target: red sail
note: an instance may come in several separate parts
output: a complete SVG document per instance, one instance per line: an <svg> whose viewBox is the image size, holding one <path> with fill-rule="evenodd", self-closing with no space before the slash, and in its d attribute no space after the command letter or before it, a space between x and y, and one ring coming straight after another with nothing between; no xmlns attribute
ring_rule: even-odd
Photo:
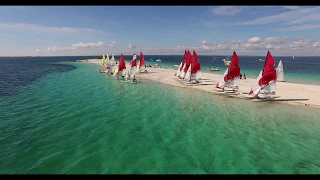
<svg viewBox="0 0 320 180"><path fill-rule="evenodd" d="M118 71L122 71L122 70L126 69L126 64L125 63L123 54L121 53L120 61L118 67L119 68Z"/></svg>
<svg viewBox="0 0 320 180"><path fill-rule="evenodd" d="M196 52L194 50L193 53L193 57L191 69L191 74L197 73L200 69L201 71L201 68L198 56Z"/></svg>
<svg viewBox="0 0 320 180"><path fill-rule="evenodd" d="M240 72L239 59L235 51L234 52L232 58L231 63L229 67L228 73L224 78L225 83L226 81L231 80L237 77L240 77Z"/></svg>
<svg viewBox="0 0 320 180"><path fill-rule="evenodd" d="M132 68L136 66L137 66L136 61L136 54L133 55L134 59L132 60L131 67Z"/></svg>
<svg viewBox="0 0 320 180"><path fill-rule="evenodd" d="M144 65L145 65L144 54L143 56L142 52L140 52L140 67Z"/></svg>
<svg viewBox="0 0 320 180"><path fill-rule="evenodd" d="M262 78L258 81L259 86L265 85L272 81L276 81L276 72L275 63L274 59L269 51L268 50L267 56L265 62L265 63L262 74Z"/></svg>
<svg viewBox="0 0 320 180"><path fill-rule="evenodd" d="M186 61L187 53L187 51L185 49L184 58L182 64L180 68L180 70L181 72Z"/></svg>
<svg viewBox="0 0 320 180"><path fill-rule="evenodd" d="M187 72L190 65L192 61L192 56L189 50L187 51L186 64L184 71L185 74Z"/></svg>

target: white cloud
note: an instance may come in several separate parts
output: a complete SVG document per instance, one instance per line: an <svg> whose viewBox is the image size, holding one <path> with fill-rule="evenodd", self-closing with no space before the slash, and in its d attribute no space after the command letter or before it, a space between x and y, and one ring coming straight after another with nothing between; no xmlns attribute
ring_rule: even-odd
<svg viewBox="0 0 320 180"><path fill-rule="evenodd" d="M41 51L39 49L35 49L35 53L37 53Z"/></svg>
<svg viewBox="0 0 320 180"><path fill-rule="evenodd" d="M40 32L51 33L49 32L58 33L66 33L71 34L75 33L82 34L89 34L87 33L96 34L101 34L112 35L112 33L98 30L90 28L82 28L66 27L62 27L48 26L36 24L18 23L8 23L0 22L0 29L10 29L27 30Z"/></svg>
<svg viewBox="0 0 320 180"><path fill-rule="evenodd" d="M111 47L114 47L116 45L116 41L114 41L108 45Z"/></svg>
<svg viewBox="0 0 320 180"><path fill-rule="evenodd" d="M278 28L274 30L283 31L298 31L309 30L316 29L320 29L320 24L307 24L305 25L301 25L291 26L282 28Z"/></svg>
<svg viewBox="0 0 320 180"><path fill-rule="evenodd" d="M301 7L297 6L281 6L288 9L299 9Z"/></svg>
<svg viewBox="0 0 320 180"><path fill-rule="evenodd" d="M320 14L320 7L312 7L310 8L298 8L288 11L273 15L262 17L257 18L250 21L245 22L241 22L240 24L245 25L257 25L275 23L285 23L298 20L298 22L303 23L303 22L312 21L309 19L307 19L303 17L310 16L319 16Z"/></svg>
<svg viewBox="0 0 320 180"><path fill-rule="evenodd" d="M243 11L243 8L240 6L218 6L220 7L216 7L212 9L212 13L215 15L230 16L232 16L239 13Z"/></svg>
<svg viewBox="0 0 320 180"><path fill-rule="evenodd" d="M128 46L128 48L133 49L139 48L137 46L131 43L129 43Z"/></svg>
<svg viewBox="0 0 320 180"><path fill-rule="evenodd" d="M108 45L102 42L92 43L82 43L72 44L72 46L70 47L65 47L61 48L56 46L48 46L48 51L52 52L63 51L72 50L88 48L97 48L109 46L109 47L113 47L117 44L116 43L114 40L112 43L108 44Z"/></svg>
<svg viewBox="0 0 320 180"><path fill-rule="evenodd" d="M316 40L307 39L302 37L289 38L285 36L280 37L266 37L268 38L253 37L246 40L229 40L222 43L213 42L209 42L204 40L197 46L179 46L168 48L144 48L141 50L147 54L159 54L157 53L166 54L183 54L185 49L196 50L200 54L207 54L222 55L231 54L235 50L240 55L266 55L266 53L269 49L274 55L320 55L320 41Z"/></svg>

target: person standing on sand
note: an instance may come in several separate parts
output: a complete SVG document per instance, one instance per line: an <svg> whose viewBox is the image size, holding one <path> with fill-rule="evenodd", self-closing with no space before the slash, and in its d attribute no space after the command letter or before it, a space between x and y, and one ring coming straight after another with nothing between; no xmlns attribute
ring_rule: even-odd
<svg viewBox="0 0 320 180"><path fill-rule="evenodd" d="M244 79L246 79L246 75L244 73Z"/></svg>

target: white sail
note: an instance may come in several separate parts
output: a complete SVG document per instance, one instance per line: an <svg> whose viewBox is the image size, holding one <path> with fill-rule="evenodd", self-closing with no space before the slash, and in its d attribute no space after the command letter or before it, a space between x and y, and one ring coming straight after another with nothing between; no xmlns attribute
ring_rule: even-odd
<svg viewBox="0 0 320 180"><path fill-rule="evenodd" d="M284 79L284 74L282 61L280 60L279 64L278 65L276 73L277 71L277 81L284 82L282 81L286 81Z"/></svg>
<svg viewBox="0 0 320 180"><path fill-rule="evenodd" d="M129 76L129 74L128 70L124 69L126 70L123 70L123 72L124 80L128 80Z"/></svg>
<svg viewBox="0 0 320 180"><path fill-rule="evenodd" d="M261 70L253 86L252 87L250 92L249 95L257 96L259 94L261 87L259 85L259 81L262 77L262 70Z"/></svg>
<svg viewBox="0 0 320 180"><path fill-rule="evenodd" d="M112 54L112 58L111 56L110 63L111 65L115 65L115 59L113 53Z"/></svg>
<svg viewBox="0 0 320 180"><path fill-rule="evenodd" d="M180 72L178 77L183 78L184 78L185 75L184 70L186 66L186 63L184 63L182 70Z"/></svg>
<svg viewBox="0 0 320 180"><path fill-rule="evenodd" d="M184 81L185 80L186 81L190 81L191 79L191 64L190 64L188 69L185 75Z"/></svg>
<svg viewBox="0 0 320 180"><path fill-rule="evenodd" d="M225 85L224 77L228 74L228 68L227 68L223 75L222 76L222 77L216 86L218 88L219 88L223 89Z"/></svg>
<svg viewBox="0 0 320 180"><path fill-rule="evenodd" d="M195 73L195 80L198 81L201 79L201 70L199 70L199 71Z"/></svg>
<svg viewBox="0 0 320 180"><path fill-rule="evenodd" d="M137 67L135 66L136 67L132 67L130 71L130 79L131 79L135 78L135 74L137 71Z"/></svg>
<svg viewBox="0 0 320 180"><path fill-rule="evenodd" d="M179 67L178 68L176 73L175 76L179 76L180 72L180 68L181 68L183 62L181 62Z"/></svg>

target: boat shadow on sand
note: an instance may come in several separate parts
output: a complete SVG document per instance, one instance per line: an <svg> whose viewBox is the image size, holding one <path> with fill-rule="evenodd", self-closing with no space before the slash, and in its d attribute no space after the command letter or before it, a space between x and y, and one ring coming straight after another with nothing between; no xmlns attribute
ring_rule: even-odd
<svg viewBox="0 0 320 180"><path fill-rule="evenodd" d="M255 102L260 102L271 101L269 102L278 101L283 101L287 102L292 101L306 101L310 99L256 99L259 101L252 101Z"/></svg>

